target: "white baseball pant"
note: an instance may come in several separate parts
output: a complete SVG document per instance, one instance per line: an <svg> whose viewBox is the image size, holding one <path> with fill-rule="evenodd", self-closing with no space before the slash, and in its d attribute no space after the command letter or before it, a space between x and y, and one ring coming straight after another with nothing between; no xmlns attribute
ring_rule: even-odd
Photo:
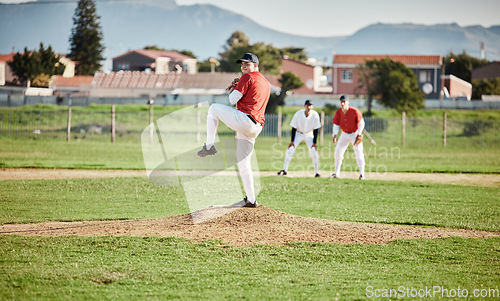
<svg viewBox="0 0 500 301"><path fill-rule="evenodd" d="M318 153L316 149L312 147L314 137L313 132L303 134L303 133L297 131L295 135L294 142L294 146L288 148L285 154L285 158L283 170L287 171L291 160L299 144L303 141L305 142L309 150L309 153L312 159L313 165L315 170L315 174L319 173L318 172L318 165L319 157Z"/></svg>
<svg viewBox="0 0 500 301"><path fill-rule="evenodd" d="M355 152L356 161L359 167L360 175L364 176L365 162L364 154L363 149L363 144L362 142L357 145L354 145L357 136L357 132L349 133L342 132L337 142L335 150L335 173L338 177L340 175L340 171L345 152L350 144L353 144L354 154Z"/></svg>
<svg viewBox="0 0 500 301"><path fill-rule="evenodd" d="M238 133L236 134L237 144L237 158L239 171L247 197L248 201L255 203L255 198L253 174L251 163L251 156L253 152L256 137L259 135L262 130L262 125L258 123L256 124L244 113L227 105L219 104L212 104L209 108L207 119L207 139L206 146L209 150L214 143L219 119L230 128Z"/></svg>

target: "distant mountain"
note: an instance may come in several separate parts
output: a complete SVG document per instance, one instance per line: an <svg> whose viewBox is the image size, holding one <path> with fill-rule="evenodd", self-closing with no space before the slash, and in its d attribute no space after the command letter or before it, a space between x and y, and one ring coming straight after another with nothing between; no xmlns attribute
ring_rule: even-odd
<svg viewBox="0 0 500 301"><path fill-rule="evenodd" d="M167 49L190 50L202 61L212 56L218 56L230 35L237 30L244 32L250 39L251 43L263 42L278 47L304 47L310 57L331 63L332 53L411 54L445 54L452 50L457 53L465 51L471 55L479 57L479 43L484 42L486 46L486 58L490 60L500 60L500 25L487 28L479 26L461 27L456 24L450 24L430 26L410 24L375 24L362 29L351 36L317 38L287 34L264 27L241 15L212 5L178 6L174 0L144 0L139 2L113 1L97 2L97 10L103 31L104 45L108 48L104 56L111 58L122 54L131 49L142 48L147 45L155 45ZM40 42L52 46L55 51L62 53L69 53L69 38L72 26L72 19L76 5L75 3L21 5L17 4L0 4L0 53L8 53L12 51L23 51L24 47L31 49L37 49ZM42 2L51 0L38 0Z"/></svg>
<svg viewBox="0 0 500 301"><path fill-rule="evenodd" d="M500 60L500 26L485 28L481 26L476 26L462 27L455 23L449 24L432 25L432 26L412 24L386 24L378 23L364 28L339 43L337 47L338 53L343 53L364 54L368 53L379 54L440 54L445 55L451 51L458 53L467 52L470 56L480 57L481 53L480 48L481 41L485 44L485 58L492 60Z"/></svg>
<svg viewBox="0 0 500 301"><path fill-rule="evenodd" d="M500 36L500 25L496 25L498 26L492 26L488 29L489 31L494 33Z"/></svg>

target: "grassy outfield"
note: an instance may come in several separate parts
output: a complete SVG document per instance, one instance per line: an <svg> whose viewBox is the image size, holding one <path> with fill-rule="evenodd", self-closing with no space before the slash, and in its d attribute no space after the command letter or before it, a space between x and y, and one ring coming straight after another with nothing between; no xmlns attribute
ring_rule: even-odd
<svg viewBox="0 0 500 301"><path fill-rule="evenodd" d="M378 297L409 300L448 297L459 299L466 293L472 299L478 294L489 299L499 299L500 269L500 238L478 239L451 238L428 240L399 240L386 245L349 245L309 243L293 243L283 246L258 246L239 249L214 240L196 243L180 238L138 237L29 237L0 235L0 300L88 300L169 299L346 300L357 300ZM262 190L257 198L261 204L294 215L335 220L445 227L500 231L500 206L497 188L347 179L261 177ZM0 223L154 218L188 213L189 209L182 187L161 187L153 185L145 178L122 178L0 181ZM145 169L139 139L125 137L112 144L107 137L73 140L68 143L61 139L10 139L0 136L0 168L25 167L103 169ZM439 147L439 134L435 135L437 146L412 144L402 147L397 144L397 126L392 126L386 136L373 137L381 143L374 147L365 142L367 172L445 172L496 173L500 171L499 150L494 148L468 148L451 142L447 148ZM276 144L276 138L262 136L257 139L256 152L261 170L281 170L289 137L284 138L281 145ZM334 147L326 133L325 143L319 147L321 170L333 170ZM302 143L297 150L289 170L313 170L309 154ZM485 118L483 113L460 111L449 113L449 118L498 120L497 111ZM126 116L147 121L147 106L116 108L134 113ZM343 166L345 171L358 170L351 147L346 154ZM95 106L76 110L102 111L102 107ZM431 130L418 132L424 137ZM136 125L140 131L146 125Z"/></svg>
<svg viewBox="0 0 500 301"><path fill-rule="evenodd" d="M114 300L141 299L166 300L175 299L194 300L246 299L267 300L357 300L380 296L387 290L393 289L393 299L416 300L419 293L424 297L457 296L458 289L463 295L466 289L469 297L475 293L490 296L489 300L498 299L500 239L469 239L453 238L430 240L396 241L387 245L349 245L296 243L285 246L259 246L248 248L231 248L215 241L193 244L177 238L135 237L36 237L0 236L0 300Z"/></svg>
<svg viewBox="0 0 500 301"><path fill-rule="evenodd" d="M500 238L472 239L452 238L429 240L401 240L385 245L354 245L294 243L283 246L257 246L246 248L235 248L214 240L195 244L182 238L134 237L26 237L1 235L0 240L0 299L74 300L161 299L270 299L359 300L382 295L385 290L393 289L394 298L420 299L413 294L432 294L434 298L467 290L469 297L476 293L497 297L500 274ZM470 228L500 231L498 188L373 181L267 177L260 179L263 187L258 200L266 206L297 215L339 220ZM147 218L188 213L188 207L181 187L161 187L150 184L146 178L105 178L101 179L37 180L0 181L1 200L0 223L70 220Z"/></svg>
<svg viewBox="0 0 500 301"><path fill-rule="evenodd" d="M498 188L484 187L470 187L450 185L381 181L364 181L344 179L263 177L261 181L262 189L258 197L259 203L278 210L299 216L349 221L437 226L500 231L500 205L498 201ZM111 178L89 179L47 180L22 180L0 181L1 199L0 223L23 223L53 220L61 221L150 218L182 214L190 212L181 186L165 187L153 185L145 178Z"/></svg>
<svg viewBox="0 0 500 301"><path fill-rule="evenodd" d="M111 105L94 105L87 107L73 107L71 142L65 142L66 122L65 107L59 106L37 105L5 109L6 114L0 120L0 128L7 129L25 126L28 136L11 138L15 136L7 130L6 135L0 138L0 167L10 168L21 167L98 169L144 169L144 164L140 134L148 124L148 105L129 105L117 106L117 135L115 143L111 143L109 124ZM447 146L442 147L442 117L444 110L419 110L415 120L407 119L405 145L401 146L401 120L395 112L390 110L375 111L375 117L387 118L387 125L383 132L371 132L378 145L373 146L366 139L364 145L368 172L429 172L452 173L460 172L477 173L496 173L500 172L498 129L500 110L445 110L448 115ZM284 156L289 140L289 136L282 137L281 144L277 144L277 137L266 136L264 132L256 141L256 152L261 170L282 170ZM333 170L335 145L331 142L331 129L324 132L324 142L318 145L321 165L320 169L329 171ZM313 170L311 160L303 142L297 149L289 170ZM156 119L183 108L182 106L154 106L154 118ZM346 153L343 169L347 171L358 170L351 147ZM284 107L282 112L288 116L283 122L283 133L287 135L291 117L300 107ZM218 132L230 138L235 134L221 123ZM40 127L44 128L39 137L31 132ZM173 143L183 144L186 133ZM92 131L95 125L102 126L99 133ZM203 125L200 133L202 142L205 137ZM11 120L9 116L17 114L22 116ZM48 114L51 112L59 112L63 114ZM271 123L267 127L276 126Z"/></svg>
<svg viewBox="0 0 500 301"><path fill-rule="evenodd" d="M93 141L89 140L80 142L76 141L68 142L57 140L39 140L17 139L0 139L0 167L14 168L17 167L24 168L28 167L49 168L92 169L144 169L144 163L140 141L130 142L120 142L114 143L99 141Z"/></svg>
<svg viewBox="0 0 500 301"><path fill-rule="evenodd" d="M0 167L9 168L24 167L53 168L91 169L144 169L144 161L140 141L119 141L114 143L92 140L67 142L59 140L40 140L0 138ZM375 146L365 143L366 172L431 172L454 173L460 172L477 173L498 173L500 169L500 162L498 158L500 150L493 148L476 149L455 147L424 147L388 145ZM277 139L272 137L259 137L256 144L256 152L260 170L278 170L282 169L284 157L288 144L288 138L283 138L282 143L277 145ZM320 158L320 169L330 171L334 170L334 154L335 146L330 140L330 136L325 134L325 143L318 147ZM301 143L297 149L290 166L290 170L314 170L305 143ZM348 171L358 170L352 147L349 147L344 159L343 170Z"/></svg>

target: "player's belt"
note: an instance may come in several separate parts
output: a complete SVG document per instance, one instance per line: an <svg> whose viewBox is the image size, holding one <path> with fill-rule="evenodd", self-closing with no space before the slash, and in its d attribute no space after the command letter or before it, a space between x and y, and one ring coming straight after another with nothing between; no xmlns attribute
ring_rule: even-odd
<svg viewBox="0 0 500 301"><path fill-rule="evenodd" d="M259 123L258 123L252 115L248 114L247 113L248 118L255 124L261 124Z"/></svg>

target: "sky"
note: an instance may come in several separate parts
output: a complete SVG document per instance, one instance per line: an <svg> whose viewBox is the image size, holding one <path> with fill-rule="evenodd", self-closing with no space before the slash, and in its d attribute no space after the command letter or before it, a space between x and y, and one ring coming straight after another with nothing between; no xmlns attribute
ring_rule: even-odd
<svg viewBox="0 0 500 301"><path fill-rule="evenodd" d="M283 32L299 35L321 37L351 35L362 28L375 23L410 23L430 25L456 23L462 26L479 25L489 27L493 25L500 25L500 0L372 0L244 0L176 0L178 5L211 4L241 14L266 27ZM14 3L25 2L30 0L0 0L0 3Z"/></svg>
<svg viewBox="0 0 500 301"><path fill-rule="evenodd" d="M428 25L450 23L457 23L462 26L479 25L486 27L493 25L500 25L500 0L374 0L255 0L248 1L232 0L176 0L178 5L211 4L242 14L262 25L282 32L317 37L327 36L350 35L362 28L374 23L412 23Z"/></svg>

